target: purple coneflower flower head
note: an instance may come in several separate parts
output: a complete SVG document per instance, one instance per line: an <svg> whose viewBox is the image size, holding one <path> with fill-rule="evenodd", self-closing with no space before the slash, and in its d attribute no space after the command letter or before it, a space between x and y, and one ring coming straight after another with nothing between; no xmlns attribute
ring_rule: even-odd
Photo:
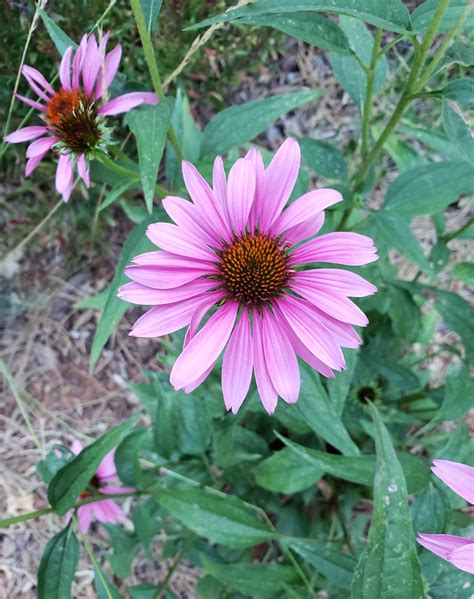
<svg viewBox="0 0 474 599"><path fill-rule="evenodd" d="M106 46L109 36L107 32L98 44L95 35L84 35L76 51L71 45L66 51L62 59L59 72L60 88L56 91L38 70L28 65L23 66L22 73L39 100L32 100L17 93L17 98L39 111L44 124L22 128L6 136L4 140L10 143L32 142L26 152L27 160L24 176L29 176L52 148L59 156L56 174L56 187L66 203L69 199L73 184L74 166L87 187L90 183L89 167L88 163L96 151L105 151L110 140L110 129L105 126L105 116L126 112L141 104L157 104L158 100L153 92L131 92L108 101L108 90L117 72L121 57L121 46L117 45L106 54Z"/></svg>
<svg viewBox="0 0 474 599"><path fill-rule="evenodd" d="M419 532L417 538L418 543L433 553L448 561L461 570L474 574L474 540L467 539L459 536L447 534L428 534ZM444 460L433 460L432 472L457 494L470 503L474 504L474 468L461 463Z"/></svg>
<svg viewBox="0 0 474 599"><path fill-rule="evenodd" d="M136 322L130 334L139 337L160 337L187 326L183 350L172 368L171 381L173 388L191 392L208 376L223 352L222 387L226 408L236 414L247 395L253 374L262 403L269 414L274 413L278 396L290 404L297 401L301 385L297 355L325 377L345 368L341 347L356 348L362 341L352 325L366 326L368 318L349 298L373 294L377 289L357 274L343 269L307 267L310 263L321 262L355 266L377 260L376 248L369 237L347 232L331 233L313 239L324 223L324 209L342 200L340 193L331 189L318 189L305 194L285 209L296 181L300 164L300 148L295 140L287 139L266 169L259 151L253 149L233 165L227 179L221 157L215 158L212 189L192 164L183 161L183 177L192 202L176 197L168 197L163 200L164 209L176 224L158 223L149 226L147 236L160 250L136 256L125 272L132 281L119 289L119 297L129 302L154 306Z"/></svg>
<svg viewBox="0 0 474 599"><path fill-rule="evenodd" d="M93 516L98 522L115 524L125 521L126 517L120 506L112 499L105 499L81 506L77 510L78 521L81 532L85 534L88 532ZM88 488L81 493L78 499L83 500L92 496L94 492L104 494L118 494L130 492L135 490L127 487L120 487L109 484L118 478L114 462L115 448L105 456L89 484ZM80 453L82 449L82 445L78 440L74 440L71 446L71 451L76 455ZM65 519L68 521L72 515L70 511Z"/></svg>

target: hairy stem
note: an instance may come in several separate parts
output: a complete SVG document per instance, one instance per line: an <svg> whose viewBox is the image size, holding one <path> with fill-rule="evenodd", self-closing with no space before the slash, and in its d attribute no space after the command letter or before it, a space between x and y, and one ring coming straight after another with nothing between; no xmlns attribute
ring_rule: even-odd
<svg viewBox="0 0 474 599"><path fill-rule="evenodd" d="M376 68L379 55L379 49L382 33L381 28L377 27L375 33L372 49L372 52L367 77L366 91L363 109L361 133L361 152L362 158L366 156L368 150L370 119L374 84Z"/></svg>

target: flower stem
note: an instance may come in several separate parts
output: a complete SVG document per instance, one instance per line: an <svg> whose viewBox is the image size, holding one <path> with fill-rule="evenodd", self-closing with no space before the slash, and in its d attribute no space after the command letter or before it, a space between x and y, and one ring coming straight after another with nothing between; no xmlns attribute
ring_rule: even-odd
<svg viewBox="0 0 474 599"><path fill-rule="evenodd" d="M146 60L152 81L154 89L160 100L164 100L165 96L161 79L157 64L153 46L150 35L147 28L140 0L130 0L131 6L137 27ZM179 161L183 161L183 154L178 140L171 124L168 130L168 138L175 151Z"/></svg>
<svg viewBox="0 0 474 599"><path fill-rule="evenodd" d="M372 100L376 67L379 56L379 48L381 40L382 32L381 28L377 27L375 33L372 49L372 52L367 77L366 91L363 109L361 133L361 154L364 158L368 150L370 117L372 104Z"/></svg>
<svg viewBox="0 0 474 599"><path fill-rule="evenodd" d="M440 239L446 243L453 239L457 237L471 226L474 222L474 217L471 217L466 223L456 230L450 232L444 235L442 235Z"/></svg>
<svg viewBox="0 0 474 599"><path fill-rule="evenodd" d="M364 159L354 180L353 188L355 192L360 192L363 187L366 175L372 164L379 155L386 141L394 129L410 103L413 95L419 90L419 83L418 79L421 71L424 65L432 42L438 30L443 15L449 3L449 0L440 0L432 21L424 37L420 48L415 54L413 65L403 91L392 115L376 143Z"/></svg>

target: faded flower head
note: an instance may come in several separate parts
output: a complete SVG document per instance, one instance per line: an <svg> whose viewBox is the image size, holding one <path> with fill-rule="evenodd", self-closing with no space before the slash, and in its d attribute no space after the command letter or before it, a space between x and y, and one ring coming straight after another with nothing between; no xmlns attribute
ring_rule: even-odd
<svg viewBox="0 0 474 599"><path fill-rule="evenodd" d="M453 564L458 569L474 574L474 540L451 534L430 534L418 532L417 542L436 555ZM444 460L434 460L432 469L433 473L457 494L471 504L474 504L474 467L469 466L461 463Z"/></svg>
<svg viewBox="0 0 474 599"><path fill-rule="evenodd" d="M77 509L77 514L79 526L82 533L87 534L94 516L97 521L104 523L119 523L125 521L126 517L120 506L112 499L104 499L99 501L94 502L83 505ZM115 449L105 456L94 475L89 483L88 488L81 493L78 499L80 501L91 497L97 493L114 495L129 492L135 490L130 488L114 486L109 484L117 478L117 474L114 461ZM80 453L83 448L81 443L75 439L71 445L71 451L76 455ZM71 517L71 511L66 516L67 522Z"/></svg>
<svg viewBox="0 0 474 599"><path fill-rule="evenodd" d="M117 45L106 54L106 47L109 37L108 32L98 44L95 35L84 35L78 48L68 47L62 59L59 72L60 88L56 91L38 70L28 65L23 66L22 72L34 93L38 96L38 102L18 94L17 98L39 111L44 125L27 127L14 132L4 138L9 144L35 140L27 149L26 155L28 159L24 175L28 177L52 148L59 156L56 178L56 187L66 203L69 198L73 183L74 165L87 188L90 183L88 163L96 151L105 151L110 141L110 132L105 123L106 116L125 112L143 103L154 104L158 102L156 95L148 92L131 92L108 101L108 90L117 72L121 57L121 46Z"/></svg>
<svg viewBox="0 0 474 599"><path fill-rule="evenodd" d="M273 413L279 395L288 403L297 402L300 386L298 356L327 378L346 367L341 347L356 348L362 341L352 325L366 326L368 320L348 296L360 297L374 293L376 288L357 274L341 269L307 267L314 263L334 263L354 266L366 264L378 259L372 239L353 233L330 233L313 239L324 223L324 209L342 200L340 193L331 189L318 189L305 194L284 209L294 187L300 166L300 151L296 140L287 139L266 169L259 152L254 149L234 164L227 179L221 158L217 157L214 164L212 189L191 164L183 161L183 176L192 202L176 197L164 198L163 206L175 224L158 223L148 226L147 237L161 249L135 257L125 273L133 280L119 290L119 297L129 302L154 306L136 322L130 334L139 337L158 337L188 326L183 349L170 372L173 388L191 392L208 376L223 351L222 386L226 408L236 413L246 397L254 374L259 395L268 413Z"/></svg>

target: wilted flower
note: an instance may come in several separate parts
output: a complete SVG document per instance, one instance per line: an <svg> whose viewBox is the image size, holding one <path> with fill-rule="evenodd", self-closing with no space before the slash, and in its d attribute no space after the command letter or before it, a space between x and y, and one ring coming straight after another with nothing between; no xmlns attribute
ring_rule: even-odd
<svg viewBox="0 0 474 599"><path fill-rule="evenodd" d="M374 293L377 289L358 275L346 270L325 268L300 270L307 263L323 262L362 266L378 258L371 238L348 232L330 233L308 241L323 225L325 208L342 200L340 193L330 189L318 189L305 194L283 211L295 184L300 164L300 150L296 141L288 138L265 170L261 154L254 149L233 165L227 181L221 156L214 163L213 190L191 164L183 161L183 175L192 203L176 196L163 199L163 207L176 224L158 223L148 226L147 237L162 249L135 257L125 273L134 281L120 288L119 296L129 302L155 306L136 322L130 334L139 337L162 336L189 325L184 342L184 348L170 372L173 388L191 392L208 376L223 350L222 385L226 408L236 413L247 395L253 372L261 400L269 414L274 412L279 395L289 404L297 401L301 385L297 355L326 377L345 367L341 347L356 348L362 341L351 325L367 325L367 317L347 296L359 297ZM203 327L199 328L205 316L216 308Z"/></svg>
<svg viewBox="0 0 474 599"><path fill-rule="evenodd" d="M474 540L467 539L459 536L448 534L434 534L418 533L417 541L428 550L451 563L459 569L474 574ZM474 504L474 468L465 464L444 460L434 460L432 469L433 473L452 489L456 493L470 503Z"/></svg>
<svg viewBox="0 0 474 599"><path fill-rule="evenodd" d="M40 101L35 101L20 95L16 97L39 111L45 125L24 127L6 136L4 140L10 143L17 143L34 140L27 150L27 161L24 176L29 176L51 148L59 154L56 175L56 189L67 203L73 184L74 164L85 185L89 188L90 181L88 161L96 151L106 149L110 136L104 117L125 112L141 104L155 104L159 101L154 93L133 91L108 101L108 89L117 73L122 50L119 44L106 54L106 45L109 38L108 32L97 44L95 35L84 35L76 51L71 45L66 51L60 65L59 75L61 87L57 92L38 70L28 65L23 66L22 73Z"/></svg>
<svg viewBox="0 0 474 599"><path fill-rule="evenodd" d="M77 514L79 526L82 533L86 534L89 530L93 515L97 521L104 523L117 523L125 521L126 517L120 506L113 499L104 499L99 501L86 504L77 509ZM89 483L88 489L84 490L80 495L79 500L83 500L91 496L95 492L103 494L119 494L133 491L133 488L112 486L109 483L117 478L117 474L114 461L115 450L113 450L104 457L95 474ZM71 446L71 451L76 455L80 453L82 449L82 445L78 440L74 440ZM68 512L67 519L69 520L72 512Z"/></svg>

